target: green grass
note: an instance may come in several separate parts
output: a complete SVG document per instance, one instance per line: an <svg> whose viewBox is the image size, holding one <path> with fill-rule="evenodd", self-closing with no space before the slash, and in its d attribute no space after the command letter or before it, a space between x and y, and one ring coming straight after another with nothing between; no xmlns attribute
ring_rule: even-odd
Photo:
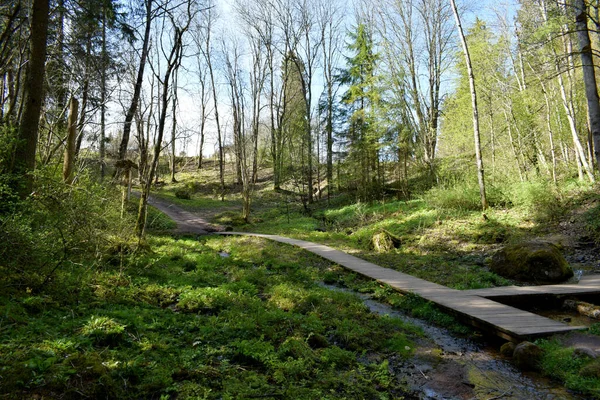
<svg viewBox="0 0 600 400"><path fill-rule="evenodd" d="M594 398L600 398L600 361L583 355L578 355L574 353L574 349L565 347L557 340L538 340L537 344L541 347L544 352L540 364L541 369L544 374L562 383L567 388L584 394Z"/></svg>
<svg viewBox="0 0 600 400"><path fill-rule="evenodd" d="M420 331L399 320L370 313L356 295L327 289L317 284L333 266L321 259L295 248L253 238L204 237L199 241L189 238L149 237L151 251L130 256L120 268L105 267L95 270L73 265L72 270L59 273L42 296L16 290L5 292L0 298L0 392L5 398L42 397L180 398L235 399L270 394L276 397L300 399L329 398L399 398L406 390L400 379L389 373L386 358L392 353L409 358ZM367 362L359 356L366 353L373 355Z"/></svg>

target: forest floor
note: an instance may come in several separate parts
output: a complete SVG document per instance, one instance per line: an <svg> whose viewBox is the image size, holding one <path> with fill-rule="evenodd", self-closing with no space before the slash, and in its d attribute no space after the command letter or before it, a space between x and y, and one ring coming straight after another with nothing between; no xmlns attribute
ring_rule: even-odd
<svg viewBox="0 0 600 400"><path fill-rule="evenodd" d="M478 212L432 209L420 201L401 202L391 201L368 205L344 203L337 198L319 201L308 214L299 209L298 201L286 195L262 189L255 194L252 221L248 224L238 218L241 205L232 186L228 196L217 196L214 191L191 190L191 200L178 199L174 196L175 188L190 187L185 181L177 185L167 185L157 193L162 200L207 217L219 229L228 229L285 235L326 244L348 252L375 263L458 289L466 289L507 285L517 283L494 275L486 267L487 259L505 243L534 238L548 240L559 245L573 268L585 274L600 273L600 266L598 241L590 227L598 216L599 202L597 196L585 194L571 200L569 206L551 218L537 218L531 213L503 208L490 209L484 220ZM443 362L431 370L431 376L437 376L442 398L477 398L465 377L472 373L463 357L460 366L449 367ZM600 342L597 336L583 333L555 337L549 341L556 351L570 352L575 347L588 347L600 351ZM383 229L388 230L401 237L402 247L385 253L376 252L370 245L370 237ZM497 352L497 343L490 347L478 343L476 352L480 358L482 352L499 364L506 363ZM404 371L407 376L416 376L425 379L416 385L426 391L430 376L422 371L415 360L413 374ZM513 397L514 389L501 392L503 398L523 398L524 392ZM547 383L533 397L546 398ZM553 317L561 319L572 318L558 309ZM438 350L444 346L443 339L432 343ZM447 332L440 336L450 341L454 334ZM534 386L539 385L540 377L536 375ZM581 324L582 318L574 318L574 323ZM595 321L586 319L586 325L593 325ZM561 393L559 398L567 398L567 393ZM571 382L570 388L580 384ZM498 372L506 367L497 366ZM449 382L462 382L456 386ZM592 384L586 383L593 392ZM508 378L497 378L502 381Z"/></svg>
<svg viewBox="0 0 600 400"><path fill-rule="evenodd" d="M472 289L513 284L487 270L486 259L503 244L534 237L557 237L570 260L592 274L598 266L592 249L600 242L600 203L597 193L587 190L544 203L530 203L530 207L492 207L485 220L477 209L442 206L428 197L365 203L343 195L317 201L306 211L291 191L274 192L266 175L255 190L250 224L241 220L239 186L229 185L221 191L213 171L178 175L179 183L163 185L153 195L175 218L196 226L188 233L178 232L172 218L150 207L146 238L140 242L132 232L136 204L121 215L120 193L100 186L74 193L80 206L69 213L63 229L86 228L77 238L97 238L91 252L72 259L60 259L61 244L53 229L7 249L24 256L23 261L0 268L0 398L239 399L266 398L303 399L515 399L600 398L600 361L574 352L575 334L535 341L544 351L540 374L521 373L497 351L501 343L472 330L417 296L404 295L298 248L253 237L226 237L202 233L220 228L283 235L325 244L389 268L457 289ZM372 237L384 229L401 238L400 247L378 253L371 245ZM38 220L52 229L72 206L56 209L53 196ZM43 256L36 264L22 249L34 252L40 240L59 258ZM592 323L583 336L593 347L600 336L600 323ZM14 224L13 237L29 239L27 224ZM99 203L111 198L103 209L86 200L95 192ZM75 251L87 242L78 239L69 250ZM89 225L100 216L98 225Z"/></svg>
<svg viewBox="0 0 600 400"><path fill-rule="evenodd" d="M405 357L392 355L387 357L388 366L393 375L400 376L409 390L405 398L450 399L477 399L500 398L512 399L535 398L543 399L548 398L577 399L577 395L535 373L522 374L513 367L507 358L502 356L497 350L499 340L494 338L484 338L479 335L475 342L439 327L434 323L412 317L374 299L368 290L361 294L337 285L324 285L329 289L358 295L372 313L401 319L423 330L425 335L416 339L414 353L408 361ZM199 216L163 199L158 200L154 196L151 204L171 217L177 224L176 232L180 234L205 234L204 229L211 231L223 231L225 226L209 224L205 221L200 222L201 232L193 227ZM594 346L600 345L600 337L578 337L570 335L571 345L579 344L583 340ZM373 353L362 356L372 361L381 360L381 354ZM369 279L359 279L365 284Z"/></svg>

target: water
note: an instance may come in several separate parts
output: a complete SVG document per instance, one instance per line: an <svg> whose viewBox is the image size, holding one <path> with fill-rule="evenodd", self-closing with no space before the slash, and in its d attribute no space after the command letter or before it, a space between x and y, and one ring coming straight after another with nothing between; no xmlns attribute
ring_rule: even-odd
<svg viewBox="0 0 600 400"><path fill-rule="evenodd" d="M323 285L329 289L353 293L360 297L369 310L380 315L388 315L405 321L421 328L430 341L419 341L413 359L390 362L391 371L405 381L410 389L423 399L512 399L516 400L529 399L549 400L568 399L583 399L558 385L536 374L522 373L513 366L494 349L467 339L455 337L446 330L439 328L395 310L389 306L373 300L367 295L330 285Z"/></svg>

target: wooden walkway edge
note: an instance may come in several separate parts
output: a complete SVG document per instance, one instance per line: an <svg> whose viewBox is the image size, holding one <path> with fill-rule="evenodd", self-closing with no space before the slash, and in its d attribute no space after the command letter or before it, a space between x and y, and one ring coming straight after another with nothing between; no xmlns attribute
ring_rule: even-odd
<svg viewBox="0 0 600 400"><path fill-rule="evenodd" d="M219 232L220 235L242 235L259 237L296 246L311 252L348 269L386 284L403 293L414 293L436 304L456 316L463 321L483 330L488 331L508 340L518 341L586 328L581 326L570 326L548 318L494 301L493 297L524 295L533 294L563 294L600 293L600 277L592 277L583 280L580 284L539 286L533 287L502 287L487 289L459 291L406 274L388 268L384 268L328 246L307 241L275 235L240 232Z"/></svg>

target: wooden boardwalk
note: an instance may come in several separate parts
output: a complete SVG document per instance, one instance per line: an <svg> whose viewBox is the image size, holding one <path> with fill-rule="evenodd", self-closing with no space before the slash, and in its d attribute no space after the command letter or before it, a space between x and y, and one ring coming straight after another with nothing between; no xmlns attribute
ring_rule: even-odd
<svg viewBox="0 0 600 400"><path fill-rule="evenodd" d="M316 243L274 235L239 232L221 232L218 234L255 236L293 245L309 251L348 269L386 284L403 293L414 293L436 304L466 322L476 327L493 333L506 339L516 341L581 329L586 327L572 326L500 303L490 299L494 297L538 294L563 294L600 293L600 277L585 278L580 284L539 286L533 287L503 287L488 289L462 291L453 289L402 273L388 268L384 268L330 247Z"/></svg>

